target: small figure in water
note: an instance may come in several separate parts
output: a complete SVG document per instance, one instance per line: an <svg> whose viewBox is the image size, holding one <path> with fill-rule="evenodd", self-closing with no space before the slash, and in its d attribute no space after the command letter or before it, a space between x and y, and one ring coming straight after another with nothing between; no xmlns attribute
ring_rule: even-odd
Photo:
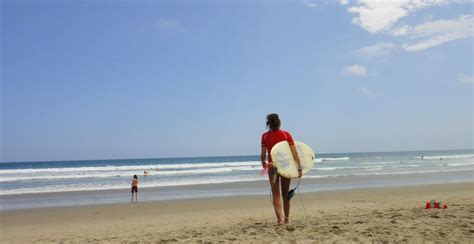
<svg viewBox="0 0 474 244"><path fill-rule="evenodd" d="M139 183L137 175L134 175L133 178L131 185L131 189L132 197L131 199L133 203L134 199L134 192L135 194L135 202L139 201L138 200L138 183Z"/></svg>
<svg viewBox="0 0 474 244"><path fill-rule="evenodd" d="M421 155L421 159L424 159L424 157L425 156Z"/></svg>
<svg viewBox="0 0 474 244"><path fill-rule="evenodd" d="M146 169L144 172L144 176L148 176L149 174L149 173Z"/></svg>

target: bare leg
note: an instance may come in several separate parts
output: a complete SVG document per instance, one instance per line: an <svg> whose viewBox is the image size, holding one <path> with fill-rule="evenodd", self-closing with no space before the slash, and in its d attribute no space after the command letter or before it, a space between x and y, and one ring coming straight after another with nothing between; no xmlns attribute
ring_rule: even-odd
<svg viewBox="0 0 474 244"><path fill-rule="evenodd" d="M136 192L135 195L135 201L138 202L138 192Z"/></svg>
<svg viewBox="0 0 474 244"><path fill-rule="evenodd" d="M277 219L278 223L281 224L281 211L282 207L281 206L280 195L279 176L276 177L276 180L273 185L273 178L274 174L275 174L273 165L270 165L269 168L268 172L270 184L272 191L272 197L274 209Z"/></svg>
<svg viewBox="0 0 474 244"><path fill-rule="evenodd" d="M291 179L283 177L281 177L281 192L283 200L283 204L285 216L285 223L288 223L289 221L290 203L290 202L287 197L290 187Z"/></svg>

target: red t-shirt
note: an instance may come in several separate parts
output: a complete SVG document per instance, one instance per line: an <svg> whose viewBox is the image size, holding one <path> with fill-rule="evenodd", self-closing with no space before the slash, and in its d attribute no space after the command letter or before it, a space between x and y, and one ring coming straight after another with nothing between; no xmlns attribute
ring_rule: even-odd
<svg viewBox="0 0 474 244"><path fill-rule="evenodd" d="M271 163L272 161L271 154L271 150L276 143L287 140L290 145L294 145L294 141L290 133L282 130L275 130L273 131L271 130L262 134L262 141L261 143L262 147L265 147L268 153L268 162Z"/></svg>

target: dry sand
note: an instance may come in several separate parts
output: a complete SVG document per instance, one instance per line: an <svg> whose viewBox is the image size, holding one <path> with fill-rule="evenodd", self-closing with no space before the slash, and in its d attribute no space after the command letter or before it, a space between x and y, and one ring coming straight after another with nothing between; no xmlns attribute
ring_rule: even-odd
<svg viewBox="0 0 474 244"><path fill-rule="evenodd" d="M297 196L292 200L291 224L277 227L272 207L268 196L251 196L139 203L96 205L90 206L19 210L0 213L1 222L0 243L39 242L162 242L252 242L256 243L269 242L297 242L301 243L314 242L437 242L441 243L452 242L465 243L474 242L474 183L454 183L450 184L332 191L302 194L307 213L306 217ZM448 203L448 209L424 209L425 202L431 199L439 199Z"/></svg>

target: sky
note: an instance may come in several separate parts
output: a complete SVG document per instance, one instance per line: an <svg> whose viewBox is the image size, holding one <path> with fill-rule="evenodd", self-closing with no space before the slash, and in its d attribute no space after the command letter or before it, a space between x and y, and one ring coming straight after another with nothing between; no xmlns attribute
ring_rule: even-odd
<svg viewBox="0 0 474 244"><path fill-rule="evenodd" d="M23 1L1 0L1 127L0 162L27 161L243 155L259 155L261 134L265 131L265 115L272 112L280 113L283 128L291 133L295 139L307 143L318 153L449 149L472 149L474 133L473 118L474 89L473 66L473 2L452 0L382 1L357 0L297 1L64 1Z"/></svg>

